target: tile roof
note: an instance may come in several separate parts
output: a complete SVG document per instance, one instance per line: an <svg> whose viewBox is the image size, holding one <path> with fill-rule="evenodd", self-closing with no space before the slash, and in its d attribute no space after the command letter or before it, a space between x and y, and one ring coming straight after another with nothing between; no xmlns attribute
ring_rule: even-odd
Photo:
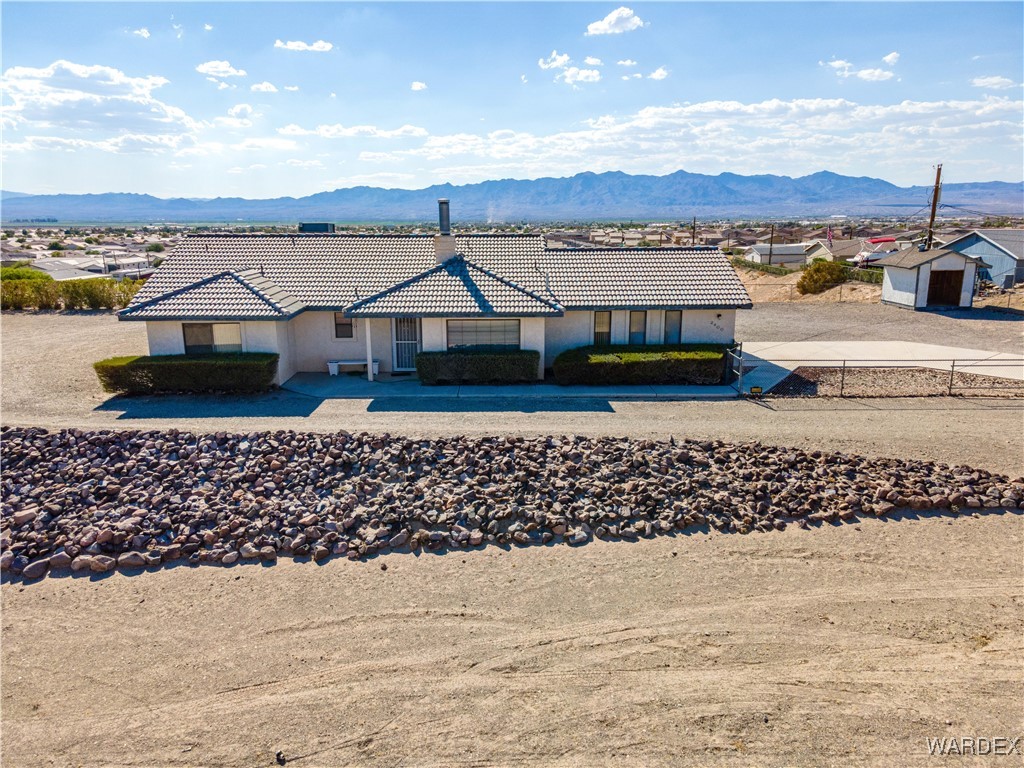
<svg viewBox="0 0 1024 768"><path fill-rule="evenodd" d="M456 249L477 282L494 292L493 306L509 301L522 302L524 293L536 295L541 304L525 302L537 310L548 301L567 310L625 308L750 308L751 301L731 264L720 250L711 247L546 249L542 235L456 235ZM245 235L189 235L173 250L120 316L124 319L152 319L137 312L144 305L223 273L254 269L304 308L343 311L372 297L379 298L377 306L408 307L412 297L425 288L418 287L437 266L431 235L351 235L347 234ZM216 315L229 305L234 313L258 308L252 299L235 290L241 304L237 305L210 293L189 310ZM453 275L436 273L429 278L449 291L455 286ZM262 307L252 319L269 316ZM455 293L448 292L445 301L455 301Z"/></svg>
<svg viewBox="0 0 1024 768"><path fill-rule="evenodd" d="M168 319L286 319L303 310L305 306L254 269L233 272L223 271L141 302L134 301L120 313L122 318L147 320Z"/></svg>
<svg viewBox="0 0 1024 768"><path fill-rule="evenodd" d="M950 254L960 256L969 261L977 262L980 266L988 267L989 265L979 259L967 255L941 248L922 251L915 246L910 246L887 256L874 262L874 266L888 266L909 269L915 268Z"/></svg>
<svg viewBox="0 0 1024 768"><path fill-rule="evenodd" d="M445 316L451 317L488 315L501 316L559 316L564 313L557 303L477 265L459 255L414 277L375 295L356 302L346 311L352 317Z"/></svg>

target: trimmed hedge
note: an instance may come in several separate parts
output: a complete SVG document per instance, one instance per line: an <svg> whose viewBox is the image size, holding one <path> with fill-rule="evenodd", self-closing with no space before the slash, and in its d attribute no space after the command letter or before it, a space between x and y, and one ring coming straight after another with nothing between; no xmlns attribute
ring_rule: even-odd
<svg viewBox="0 0 1024 768"><path fill-rule="evenodd" d="M18 310L33 308L44 310L61 309L67 310L90 309L117 309L127 306L144 281L126 279L119 282L109 278L96 278L55 282L46 273L42 273L46 279L3 279L0 283L0 307L6 310Z"/></svg>
<svg viewBox="0 0 1024 768"><path fill-rule="evenodd" d="M588 346L568 350L558 355L553 364L555 380L561 385L677 384L712 385L723 383L726 375L726 346L707 344L688 344L684 345L644 346Z"/></svg>
<svg viewBox="0 0 1024 768"><path fill-rule="evenodd" d="M741 257L734 257L731 261L734 266L747 269L759 271L770 274L777 275L790 275L799 270L792 269L771 265L757 263L749 261Z"/></svg>
<svg viewBox="0 0 1024 768"><path fill-rule="evenodd" d="M279 356L275 353L215 353L202 355L137 356L115 357L94 363L94 368L104 391L128 395L170 393L207 393L211 392L254 393L271 390L277 370Z"/></svg>
<svg viewBox="0 0 1024 768"><path fill-rule="evenodd" d="M445 352L420 352L416 358L416 370L421 383L431 385L446 383L458 384L465 383L493 383L497 384L533 382L537 380L541 354L535 350L454 350Z"/></svg>

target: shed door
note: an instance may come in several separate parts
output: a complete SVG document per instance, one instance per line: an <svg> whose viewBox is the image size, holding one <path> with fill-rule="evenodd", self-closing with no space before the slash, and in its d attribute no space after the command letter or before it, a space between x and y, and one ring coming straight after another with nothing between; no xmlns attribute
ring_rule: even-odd
<svg viewBox="0 0 1024 768"><path fill-rule="evenodd" d="M949 270L937 271L933 270L930 275L927 306L959 306L964 272L959 270Z"/></svg>

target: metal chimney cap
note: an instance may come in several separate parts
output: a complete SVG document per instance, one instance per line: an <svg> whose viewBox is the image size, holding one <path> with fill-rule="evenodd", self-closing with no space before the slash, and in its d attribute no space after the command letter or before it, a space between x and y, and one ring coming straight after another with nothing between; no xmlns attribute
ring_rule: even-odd
<svg viewBox="0 0 1024 768"><path fill-rule="evenodd" d="M438 199L439 217L439 228L441 236L448 236L451 232L450 224L449 199Z"/></svg>

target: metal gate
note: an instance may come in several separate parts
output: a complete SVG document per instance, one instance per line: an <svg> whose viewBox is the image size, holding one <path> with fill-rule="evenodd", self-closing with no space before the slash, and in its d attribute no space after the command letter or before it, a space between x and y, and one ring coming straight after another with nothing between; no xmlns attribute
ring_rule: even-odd
<svg viewBox="0 0 1024 768"><path fill-rule="evenodd" d="M743 395L743 377L744 373L743 360L742 343L739 343L726 351L726 383L733 387L737 392L738 397Z"/></svg>
<svg viewBox="0 0 1024 768"><path fill-rule="evenodd" d="M394 363L393 370L398 371L411 371L416 369L416 356L421 350L420 320L416 318L395 318L393 327L394 341Z"/></svg>

